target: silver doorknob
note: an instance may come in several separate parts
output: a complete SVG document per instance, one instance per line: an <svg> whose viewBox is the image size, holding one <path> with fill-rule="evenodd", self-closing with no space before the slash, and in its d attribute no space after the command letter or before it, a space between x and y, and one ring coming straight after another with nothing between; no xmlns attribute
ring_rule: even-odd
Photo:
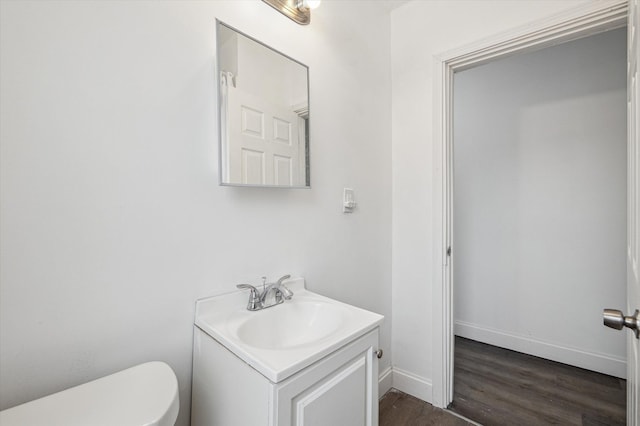
<svg viewBox="0 0 640 426"><path fill-rule="evenodd" d="M610 309L604 309L603 316L603 322L605 326L619 330L626 326L632 330L634 330L636 338L640 338L639 320L638 318L640 311L636 309L633 316L624 316L620 310Z"/></svg>

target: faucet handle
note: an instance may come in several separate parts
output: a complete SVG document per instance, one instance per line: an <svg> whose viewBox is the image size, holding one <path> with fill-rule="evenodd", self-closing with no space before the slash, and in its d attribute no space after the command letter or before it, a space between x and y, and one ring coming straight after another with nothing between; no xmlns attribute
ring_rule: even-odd
<svg viewBox="0 0 640 426"><path fill-rule="evenodd" d="M251 290L251 293L257 293L257 289L253 286L249 284L238 284L235 286L239 289L247 289Z"/></svg>
<svg viewBox="0 0 640 426"><path fill-rule="evenodd" d="M290 300L293 296L293 292L283 284L281 283L285 280L289 279L292 275L288 274L281 277L277 280L277 285L280 290L282 295L286 300Z"/></svg>
<svg viewBox="0 0 640 426"><path fill-rule="evenodd" d="M288 279L292 277L290 276L292 275L289 274L285 275L279 278L277 281L278 285L279 284L283 283L281 282Z"/></svg>
<svg viewBox="0 0 640 426"><path fill-rule="evenodd" d="M235 286L239 289L250 289L250 294L247 309L251 311L259 310L261 302L259 294L257 289L253 286L249 284L239 284Z"/></svg>

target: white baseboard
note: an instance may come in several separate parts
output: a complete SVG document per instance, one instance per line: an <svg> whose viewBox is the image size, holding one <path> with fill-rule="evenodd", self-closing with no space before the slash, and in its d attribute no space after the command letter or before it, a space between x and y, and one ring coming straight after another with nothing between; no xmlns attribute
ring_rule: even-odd
<svg viewBox="0 0 640 426"><path fill-rule="evenodd" d="M393 378L392 373L393 369L389 366L379 374L379 399L392 388L392 382Z"/></svg>
<svg viewBox="0 0 640 426"><path fill-rule="evenodd" d="M392 387L429 403L432 403L432 385L431 380L418 376L406 371L396 368L392 368Z"/></svg>
<svg viewBox="0 0 640 426"><path fill-rule="evenodd" d="M540 357L621 378L626 378L626 359L610 355L586 351L576 348L561 345L533 338L461 321L455 320L455 335L500 347Z"/></svg>

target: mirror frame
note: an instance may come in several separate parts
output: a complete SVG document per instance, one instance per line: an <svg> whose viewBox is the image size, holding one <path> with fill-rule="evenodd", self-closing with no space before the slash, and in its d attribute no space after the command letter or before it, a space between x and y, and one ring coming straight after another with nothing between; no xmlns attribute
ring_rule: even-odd
<svg viewBox="0 0 640 426"><path fill-rule="evenodd" d="M218 136L218 168L219 186L266 188L299 189L311 189L311 158L310 154L311 138L311 116L310 93L310 77L309 66L243 32L232 26L216 18L215 65L216 101ZM306 90L307 99L306 138L306 150L305 154L306 176L306 181L304 185L291 185L287 186L281 185L249 184L226 182L225 183L223 177L227 167L224 165L223 150L223 143L228 142L223 140L222 113L221 108L222 97L221 88L220 51L219 46L220 32L221 26L229 29L270 50L275 53L280 55L305 68L307 85Z"/></svg>

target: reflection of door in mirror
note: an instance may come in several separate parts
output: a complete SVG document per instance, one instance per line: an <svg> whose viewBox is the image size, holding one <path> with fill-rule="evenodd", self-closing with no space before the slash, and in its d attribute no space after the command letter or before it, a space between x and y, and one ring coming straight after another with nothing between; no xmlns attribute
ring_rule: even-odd
<svg viewBox="0 0 640 426"><path fill-rule="evenodd" d="M228 151L231 182L254 185L303 186L305 181L303 174L305 170L300 168L300 152L304 152L304 140L300 140L299 123L300 117L295 113L283 107L252 95L239 88L230 87L228 91L229 117Z"/></svg>
<svg viewBox="0 0 640 426"><path fill-rule="evenodd" d="M273 186L289 187L309 187L309 148L308 123L309 117L308 68L294 60L218 22L217 54L219 73L219 106L221 183L227 185Z"/></svg>

